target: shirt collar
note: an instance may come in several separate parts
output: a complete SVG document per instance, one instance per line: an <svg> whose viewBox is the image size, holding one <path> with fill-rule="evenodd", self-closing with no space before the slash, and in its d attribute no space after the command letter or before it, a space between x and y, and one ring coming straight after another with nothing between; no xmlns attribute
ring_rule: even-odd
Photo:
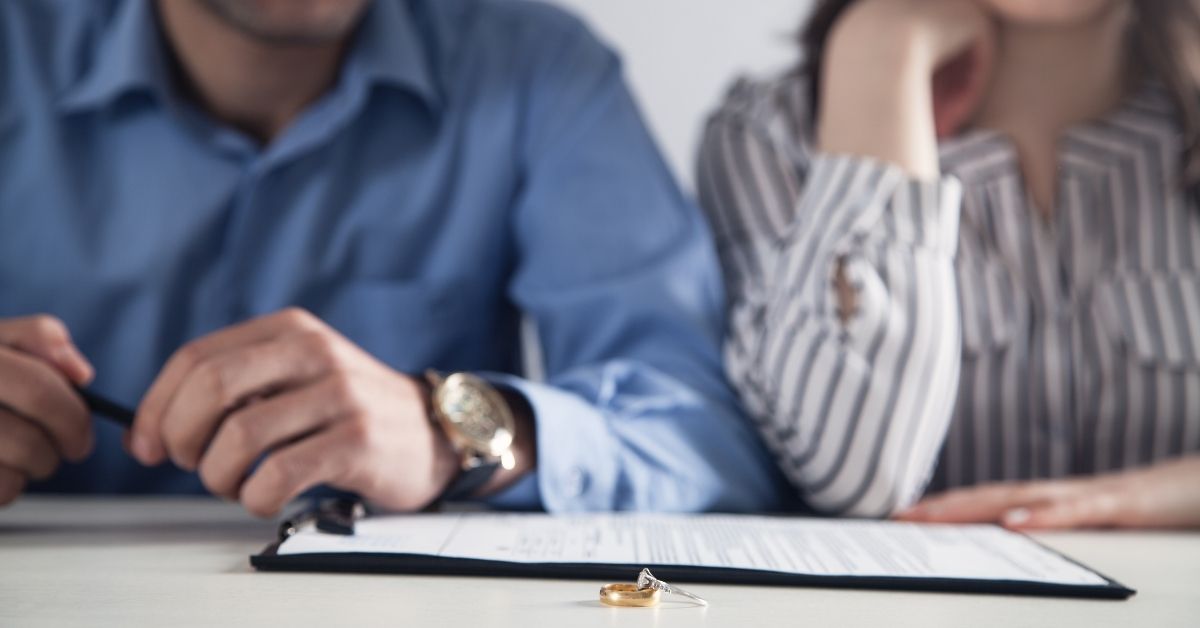
<svg viewBox="0 0 1200 628"><path fill-rule="evenodd" d="M1064 131L1059 144L1059 166L1115 176L1122 173L1122 163L1136 155L1147 163L1161 163L1167 178L1178 176L1181 161L1168 156L1182 154L1182 131L1177 110L1168 91L1159 83L1150 80L1125 98L1115 110L1098 119L1084 122ZM952 174L969 186L1010 177L1019 170L1019 157L1015 146L1008 136L998 131L986 129L975 129L940 143L940 157L943 171Z"/></svg>
<svg viewBox="0 0 1200 628"><path fill-rule="evenodd" d="M160 94L168 87L167 59L151 0L127 0L121 3L111 22L101 36L94 58L96 62L72 85L60 97L59 104L65 111L76 111L103 106L126 93L141 91Z"/></svg>
<svg viewBox="0 0 1200 628"><path fill-rule="evenodd" d="M441 102L440 92L431 67L432 59L427 50L409 3L398 0L373 0L359 28L354 46L347 60L346 72L357 72L370 84L393 86L412 92L434 111Z"/></svg>
<svg viewBox="0 0 1200 628"><path fill-rule="evenodd" d="M167 53L151 0L124 0L102 36L95 57L96 63L62 94L58 103L67 112L101 107L128 93L144 92L163 97L170 89ZM440 96L429 63L429 58L407 3L391 0L374 0L357 31L344 71L357 74L369 84L391 85L411 91L433 110L440 104Z"/></svg>

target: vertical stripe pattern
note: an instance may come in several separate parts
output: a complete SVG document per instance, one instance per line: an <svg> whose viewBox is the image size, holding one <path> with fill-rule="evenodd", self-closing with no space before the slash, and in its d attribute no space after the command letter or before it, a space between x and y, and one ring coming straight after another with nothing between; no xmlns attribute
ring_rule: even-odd
<svg viewBox="0 0 1200 628"><path fill-rule="evenodd" d="M942 181L914 182L897 168L870 160L814 152L804 76L789 75L768 83L740 81L708 123L698 165L699 197L713 224L729 287L731 327L726 349L727 369L782 468L811 506L826 513L879 517L911 503L927 491L994 481L1058 477L1120 469L1200 451L1200 259L1200 206L1178 183L1181 132L1165 91L1149 85L1108 118L1071 129L1062 139L1058 204L1049 222L1030 206L1013 146L999 134L979 130L942 144ZM857 312L842 322L832 279L838 266L857 293Z"/></svg>

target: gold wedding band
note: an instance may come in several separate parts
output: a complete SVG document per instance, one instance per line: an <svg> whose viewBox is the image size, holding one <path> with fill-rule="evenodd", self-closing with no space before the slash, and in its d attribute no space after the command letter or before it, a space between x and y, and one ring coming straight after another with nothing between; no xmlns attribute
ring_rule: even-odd
<svg viewBox="0 0 1200 628"><path fill-rule="evenodd" d="M648 607L657 605L661 596L661 591L657 589L640 589L634 584L618 584L603 585L600 591L600 601L604 604L611 606L626 607Z"/></svg>

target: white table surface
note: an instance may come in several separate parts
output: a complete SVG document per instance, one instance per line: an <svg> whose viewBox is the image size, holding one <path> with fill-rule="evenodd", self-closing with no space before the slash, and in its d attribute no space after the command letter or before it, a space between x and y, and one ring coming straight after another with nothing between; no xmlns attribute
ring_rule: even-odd
<svg viewBox="0 0 1200 628"><path fill-rule="evenodd" d="M1139 595L1126 601L712 585L697 584L690 588L711 600L707 610L679 602L646 609L601 607L596 597L601 582L338 574L258 573L250 568L247 557L263 548L275 533L275 523L252 519L234 506L200 498L104 499L27 497L0 512L0 626L263 626L488 626L553 627L614 626L973 626L1200 627L1200 534L1095 532L1039 535L1042 541L1137 590Z"/></svg>

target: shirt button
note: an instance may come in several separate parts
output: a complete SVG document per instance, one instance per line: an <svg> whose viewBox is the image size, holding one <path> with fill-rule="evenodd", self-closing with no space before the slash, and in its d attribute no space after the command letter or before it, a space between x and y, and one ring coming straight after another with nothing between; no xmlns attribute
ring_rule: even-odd
<svg viewBox="0 0 1200 628"><path fill-rule="evenodd" d="M563 487L566 493L569 497L578 497L584 494L589 482L589 475L584 469L577 467L571 470L566 476Z"/></svg>

